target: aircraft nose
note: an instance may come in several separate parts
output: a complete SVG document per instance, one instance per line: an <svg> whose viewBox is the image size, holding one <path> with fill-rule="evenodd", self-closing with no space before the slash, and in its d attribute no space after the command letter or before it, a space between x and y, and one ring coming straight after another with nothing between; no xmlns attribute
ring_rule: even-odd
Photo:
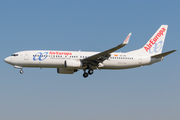
<svg viewBox="0 0 180 120"><path fill-rule="evenodd" d="M6 59L5 57L4 62L7 62L7 58Z"/></svg>
<svg viewBox="0 0 180 120"><path fill-rule="evenodd" d="M7 63L11 62L10 61L9 57L8 57L3 60Z"/></svg>

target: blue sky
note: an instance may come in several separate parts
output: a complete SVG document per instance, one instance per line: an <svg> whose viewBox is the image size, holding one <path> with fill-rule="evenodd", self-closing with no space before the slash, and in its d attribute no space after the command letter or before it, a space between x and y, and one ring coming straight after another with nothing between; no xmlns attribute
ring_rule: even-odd
<svg viewBox="0 0 180 120"><path fill-rule="evenodd" d="M132 34L130 43L119 51L125 52L137 49L143 46L147 41L162 24L169 25L163 52L179 48L180 41L178 36L180 32L179 29L180 28L179 1L173 1L155 0L147 1L139 0L135 1L131 0L126 1L112 0L111 1L105 0L86 1L82 0L76 1L71 0L67 1L63 0L40 1L42 0L30 1L19 0L13 1L11 0L7 1L0 1L0 48L1 52L0 61L0 120L48 120L50 119L57 120L61 119L66 120L93 120L107 120L111 119L116 120L153 120L167 120L171 119L176 120L180 119L179 110L180 112L180 95L179 97L180 88L179 61L180 57L178 51L166 57L162 62L154 64L150 66L126 70L98 70L91 76L86 79L82 77L83 71L79 71L72 75L67 75L57 74L55 69L24 68L24 74L20 75L18 70L7 64L2 60L13 53L24 50L63 50L102 51L106 50L115 46L123 41L130 31Z"/></svg>

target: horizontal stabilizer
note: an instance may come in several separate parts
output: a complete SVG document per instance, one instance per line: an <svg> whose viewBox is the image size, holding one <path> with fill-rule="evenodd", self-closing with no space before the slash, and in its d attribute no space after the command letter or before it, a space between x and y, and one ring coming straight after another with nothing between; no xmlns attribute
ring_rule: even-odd
<svg viewBox="0 0 180 120"><path fill-rule="evenodd" d="M154 58L157 58L164 57L178 50L171 50L173 51L164 52L166 53L158 54L150 57Z"/></svg>

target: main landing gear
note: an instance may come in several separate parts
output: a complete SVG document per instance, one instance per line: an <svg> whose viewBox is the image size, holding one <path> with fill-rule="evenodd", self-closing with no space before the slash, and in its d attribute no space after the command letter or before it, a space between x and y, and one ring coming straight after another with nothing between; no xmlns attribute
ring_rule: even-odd
<svg viewBox="0 0 180 120"><path fill-rule="evenodd" d="M89 76L87 75L92 75L94 71L92 70L94 69L89 69L87 74L86 69L84 69L84 72L83 77L85 78Z"/></svg>

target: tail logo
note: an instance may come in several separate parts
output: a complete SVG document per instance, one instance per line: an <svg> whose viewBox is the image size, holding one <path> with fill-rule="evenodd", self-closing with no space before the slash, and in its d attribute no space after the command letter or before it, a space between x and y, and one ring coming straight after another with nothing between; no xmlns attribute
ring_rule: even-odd
<svg viewBox="0 0 180 120"><path fill-rule="evenodd" d="M163 41L159 41L159 42L154 44L154 47L150 48L149 51L150 54L154 52L156 53L160 51L162 49L163 45Z"/></svg>
<svg viewBox="0 0 180 120"><path fill-rule="evenodd" d="M144 48L148 53L148 49L149 51L152 47L161 36L163 36L163 33L167 30L164 28L162 28L156 35L154 38L149 40L149 43L144 46ZM157 45L161 42L162 45L162 41L161 41L155 45L156 47L154 48L157 48Z"/></svg>

